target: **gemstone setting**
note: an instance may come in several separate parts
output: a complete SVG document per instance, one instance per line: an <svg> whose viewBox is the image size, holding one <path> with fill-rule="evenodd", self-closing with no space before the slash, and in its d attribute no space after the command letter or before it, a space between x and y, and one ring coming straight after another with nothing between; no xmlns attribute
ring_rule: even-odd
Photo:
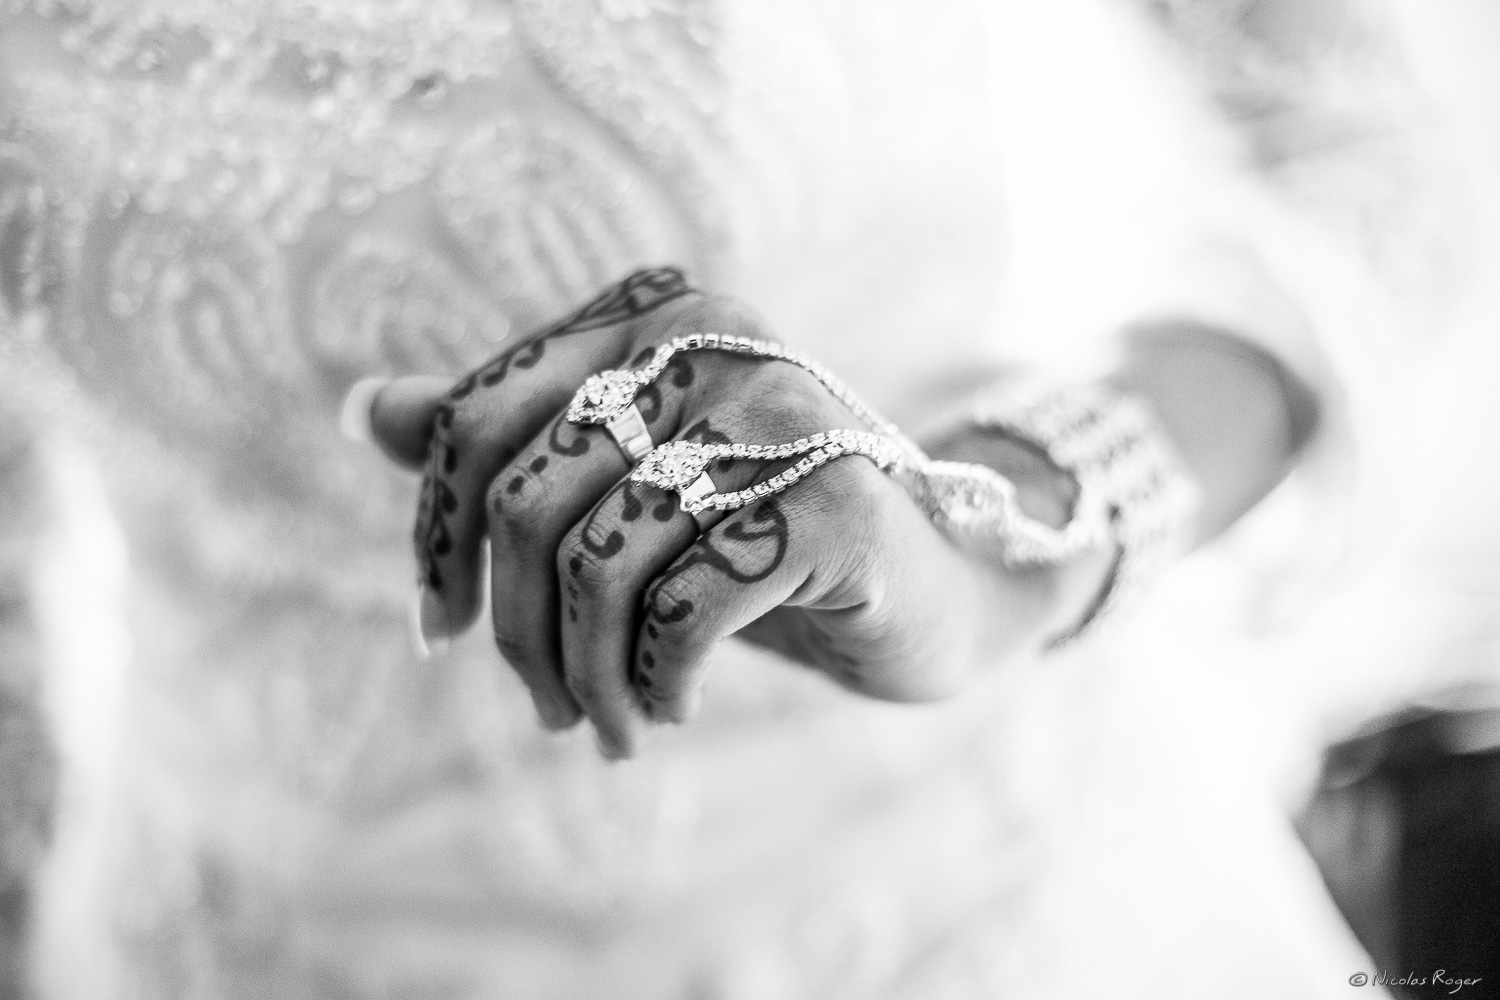
<svg viewBox="0 0 1500 1000"><path fill-rule="evenodd" d="M574 396L567 411L566 418L569 422L587 424L604 424L621 416L635 401L640 385L635 373L622 370L607 370L588 377Z"/></svg>

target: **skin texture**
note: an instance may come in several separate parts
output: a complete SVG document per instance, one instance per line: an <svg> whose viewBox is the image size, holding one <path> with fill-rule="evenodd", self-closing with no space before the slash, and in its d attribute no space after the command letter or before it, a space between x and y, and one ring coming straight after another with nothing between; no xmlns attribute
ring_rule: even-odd
<svg viewBox="0 0 1500 1000"><path fill-rule="evenodd" d="M427 379L398 380L376 395L370 418L377 442L395 461L425 470L414 538L420 574L423 631L429 638L456 635L477 620L485 590L483 548L490 549L488 588L497 647L528 687L544 725L564 729L587 716L607 757L636 754L648 723L687 721L700 699L707 653L732 634L779 651L863 695L893 700L927 700L959 692L975 674L1077 619L1098 593L1114 553L1103 550L1052 570L1012 571L954 544L931 524L898 482L858 455L837 459L783 493L700 525L679 509L675 495L627 480L627 462L602 427L569 425L562 413L577 387L592 372L646 362L655 344L701 331L766 338L758 321L739 304L695 293L676 270L663 268L634 274L560 322L516 345L448 388ZM787 363L705 351L679 355L637 401L654 440L775 442L860 422L806 371ZM1066 518L1075 490L1070 478L1015 441L961 433L930 447L935 456L984 461L1017 480L1027 513L1056 524ZM786 463L720 462L709 470L720 490L739 490L774 475Z"/></svg>

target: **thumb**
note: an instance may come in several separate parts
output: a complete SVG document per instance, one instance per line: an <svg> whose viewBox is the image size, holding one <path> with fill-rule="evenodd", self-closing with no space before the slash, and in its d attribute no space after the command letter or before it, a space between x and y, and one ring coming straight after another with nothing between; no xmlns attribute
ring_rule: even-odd
<svg viewBox="0 0 1500 1000"><path fill-rule="evenodd" d="M429 376L413 376L398 379L368 378L354 384L346 397L341 411L340 424L345 436L358 441L374 441L392 461L402 466L415 469L421 467L425 460L433 422L437 410L451 386L451 380Z"/></svg>

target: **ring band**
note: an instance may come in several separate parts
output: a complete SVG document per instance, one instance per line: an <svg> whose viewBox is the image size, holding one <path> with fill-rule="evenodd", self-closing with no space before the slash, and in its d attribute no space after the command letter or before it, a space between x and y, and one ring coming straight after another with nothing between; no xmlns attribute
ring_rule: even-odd
<svg viewBox="0 0 1500 1000"><path fill-rule="evenodd" d="M633 466L652 450L654 444L644 419L638 407L632 402L624 411L604 424L605 429L609 433L629 464Z"/></svg>
<svg viewBox="0 0 1500 1000"><path fill-rule="evenodd" d="M704 471L698 475L696 479L678 492L679 500L682 509L687 510L701 505L705 499L717 493L717 488L708 472Z"/></svg>
<svg viewBox="0 0 1500 1000"><path fill-rule="evenodd" d="M690 484L678 492L680 508L689 513L699 528L700 532L705 531L711 526L711 512L708 508L700 506L705 499L717 493L717 488L707 471L704 471Z"/></svg>

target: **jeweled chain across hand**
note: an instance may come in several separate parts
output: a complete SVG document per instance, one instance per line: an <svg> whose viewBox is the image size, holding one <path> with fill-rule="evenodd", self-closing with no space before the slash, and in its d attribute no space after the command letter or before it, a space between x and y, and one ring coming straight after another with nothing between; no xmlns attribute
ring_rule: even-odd
<svg viewBox="0 0 1500 1000"><path fill-rule="evenodd" d="M884 471L896 468L903 459L903 449L890 437L836 428L779 445L727 444L703 444L681 440L669 441L651 451L633 470L630 479L679 493L681 508L693 516L708 510L733 511L786 489L829 460L850 454L864 455ZM712 481L705 478L707 468L712 462L737 459L782 460L803 456L796 464L764 482L739 491L721 492L712 489Z"/></svg>
<svg viewBox="0 0 1500 1000"><path fill-rule="evenodd" d="M1012 483L994 468L931 459L818 363L760 336L756 319L731 300L697 294L674 267L633 273L557 323L496 357L441 392L420 379L389 385L362 407L385 452L425 469L415 535L422 572L416 619L431 650L480 619L487 596L497 645L527 685L546 724L563 729L587 714L609 756L630 756L638 742L640 717L681 722L692 714L711 650L732 633L786 653L862 693L905 701L940 697L1003 650L1018 649L1052 624L1057 602L1010 569L1055 564L1090 544L1117 550L1106 595L1093 606L1108 610L1149 571L1178 517L1167 503L1174 476L1150 425L1133 418L1128 401L1066 385L1031 394L1007 382L963 421L967 427L1017 440L1072 477L1078 488L1067 523L1059 528L1026 517ZM727 429L773 427L797 440L735 442ZM988 617L971 613L997 594L1031 594ZM851 454L869 458L820 475L814 470ZM699 349L740 355L745 361L682 355ZM1097 612L1064 634L1092 627Z"/></svg>
<svg viewBox="0 0 1500 1000"><path fill-rule="evenodd" d="M904 460L926 461L919 449L817 361L773 341L710 333L675 338L657 347L651 360L639 369L611 369L590 376L574 396L565 418L575 424L603 425L612 429L624 425L644 427L632 418L637 395L661 375L675 353L698 350L715 350L789 362L807 371L858 418L880 433L835 429L781 444L708 444L679 440L669 441L645 453L631 473L631 480L678 493L681 509L695 516L710 510L730 512L788 488L831 459L852 454L863 455L888 472L900 468ZM737 459L782 460L801 457L799 462L764 482L739 491L719 492L706 472L708 466L717 461ZM635 457L621 442L628 457Z"/></svg>
<svg viewBox="0 0 1500 1000"><path fill-rule="evenodd" d="M799 352L769 340L711 333L679 337L657 346L651 359L639 369L610 369L590 376L575 394L564 416L573 424L606 426L632 465L631 480L678 494L680 508L696 518L708 511L732 512L787 489L833 458L862 454L885 472L914 471L910 490L929 515L958 532L974 531L1004 543L1003 559L1011 565L1055 564L1104 541L1108 528L1091 485L1084 482L1075 515L1061 531L1028 518L1021 510L1013 484L991 469L973 464L933 460L821 364ZM697 350L715 350L792 363L810 373L823 387L876 433L837 428L781 444L705 443L674 439L653 448L634 400L664 372L675 353ZM719 491L706 470L714 462L737 459L782 460L801 457L793 466L763 482L738 491Z"/></svg>

